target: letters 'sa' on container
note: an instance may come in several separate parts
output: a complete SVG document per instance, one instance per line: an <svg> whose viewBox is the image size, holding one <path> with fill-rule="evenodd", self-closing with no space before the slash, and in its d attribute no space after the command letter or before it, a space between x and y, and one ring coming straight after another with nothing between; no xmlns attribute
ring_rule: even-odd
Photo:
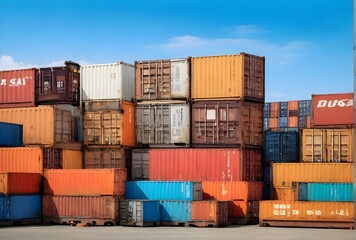
<svg viewBox="0 0 356 240"><path fill-rule="evenodd" d="M333 128L354 126L354 109L353 104L354 98L353 93L344 93L342 94L328 94L312 95L312 104L313 110L312 114L313 120L312 119L313 127L329 127Z"/></svg>
<svg viewBox="0 0 356 240"><path fill-rule="evenodd" d="M127 102L122 102L121 109L113 110L107 110L85 111L84 114L84 145L113 145L129 147L133 147L135 144L135 107L133 103Z"/></svg>
<svg viewBox="0 0 356 240"><path fill-rule="evenodd" d="M152 102L146 102L139 103L136 107L136 139L138 144L161 145L177 145L188 146L190 143L190 106L188 103L180 101Z"/></svg>
<svg viewBox="0 0 356 240"><path fill-rule="evenodd" d="M133 101L135 93L135 79L134 74L135 70L134 65L129 64L122 62L116 62L118 63L99 64L93 65L89 65L81 66L81 81L82 87L81 98L84 102L94 100L112 100Z"/></svg>
<svg viewBox="0 0 356 240"><path fill-rule="evenodd" d="M111 224L116 225L119 221L119 199L114 196L63 196L43 195L43 211L44 221L46 224L51 223L59 223L77 221L79 222L86 223L101 225L107 225Z"/></svg>
<svg viewBox="0 0 356 240"><path fill-rule="evenodd" d="M216 145L258 146L263 146L263 103L258 103L239 101L209 101L205 102L192 102L192 145Z"/></svg>
<svg viewBox="0 0 356 240"><path fill-rule="evenodd" d="M188 100L190 97L190 68L189 59L172 59L168 60L153 60L137 61L135 62L136 90L136 101L158 100L179 99L184 99Z"/></svg>
<svg viewBox="0 0 356 240"><path fill-rule="evenodd" d="M249 99L259 101L264 101L265 95L265 58L244 53L233 55L212 56L196 57L191 58L191 96L193 100L220 99Z"/></svg>
<svg viewBox="0 0 356 240"><path fill-rule="evenodd" d="M274 187L287 187L292 185L292 182L315 182L352 183L353 181L353 163L272 163L273 183Z"/></svg>
<svg viewBox="0 0 356 240"><path fill-rule="evenodd" d="M0 148L0 172L19 172L36 173L43 174L43 153L41 147L20 147L16 148Z"/></svg>
<svg viewBox="0 0 356 240"><path fill-rule="evenodd" d="M131 172L131 180L140 180L149 179L149 149L132 149L132 153Z"/></svg>
<svg viewBox="0 0 356 240"><path fill-rule="evenodd" d="M298 183L298 192L299 190L298 199L300 201L311 201L332 202L354 202L354 188L352 183Z"/></svg>
<svg viewBox="0 0 356 240"><path fill-rule="evenodd" d="M38 70L34 68L25 69L11 70L0 71L0 108L8 108L27 107L31 107L36 106L36 87L38 76Z"/></svg>
<svg viewBox="0 0 356 240"><path fill-rule="evenodd" d="M103 195L107 195L124 196L125 192L126 169L81 169L69 170L45 170L44 175L44 194L61 195L84 196Z"/></svg>
<svg viewBox="0 0 356 240"><path fill-rule="evenodd" d="M175 225L180 223L184 223L192 221L192 201L170 201L164 200L166 201L160 201L160 215L161 223L165 224L167 223L171 223Z"/></svg>
<svg viewBox="0 0 356 240"><path fill-rule="evenodd" d="M191 148L189 149L150 149L149 154L149 176L150 180L179 181L262 181L262 149L248 148Z"/></svg>
<svg viewBox="0 0 356 240"><path fill-rule="evenodd" d="M120 200L120 225L125 226L150 226L159 225L160 221L160 201L140 200Z"/></svg>
<svg viewBox="0 0 356 240"><path fill-rule="evenodd" d="M43 156L44 168L47 169L81 169L83 168L82 159L82 151L80 150L76 150L77 146L73 146L73 149L50 148L45 147L44 149L43 147Z"/></svg>
<svg viewBox="0 0 356 240"><path fill-rule="evenodd" d="M84 164L86 169L90 169L111 168L127 168L131 160L131 150L120 147L113 146L109 147L101 146L100 147L96 146L87 146L84 150Z"/></svg>
<svg viewBox="0 0 356 240"><path fill-rule="evenodd" d="M265 134L264 160L266 164L270 164L272 162L299 162L299 139L298 132L288 131L289 132L283 131L266 131Z"/></svg>
<svg viewBox="0 0 356 240"><path fill-rule="evenodd" d="M191 182L157 181L126 181L126 188L125 199L133 199L164 200L190 200L188 201L197 200L202 200L202 182Z"/></svg>
<svg viewBox="0 0 356 240"><path fill-rule="evenodd" d="M228 217L229 219L233 220L237 219L244 220L243 224L244 223L249 223L249 222L253 223L258 219L259 211L259 201L258 201L237 200L233 201L229 201L228 210L229 210Z"/></svg>
<svg viewBox="0 0 356 240"><path fill-rule="evenodd" d="M0 147L18 147L22 146L22 139L23 127L22 125L9 123L4 122L0 122Z"/></svg>
<svg viewBox="0 0 356 240"><path fill-rule="evenodd" d="M199 222L204 222L208 226L210 222L213 226L221 227L229 225L228 224L228 202L226 201L193 201L191 207L192 217L192 221Z"/></svg>
<svg viewBox="0 0 356 240"><path fill-rule="evenodd" d="M0 222L4 222L8 221L14 224L18 221L24 223L24 222L31 223L40 223L42 220L42 196L38 194L34 195L0 195Z"/></svg>
<svg viewBox="0 0 356 240"><path fill-rule="evenodd" d="M0 175L0 194L5 194L9 195L14 194L39 194L41 191L42 175L38 173L28 173L24 172L20 173L10 172L5 173L1 172Z"/></svg>

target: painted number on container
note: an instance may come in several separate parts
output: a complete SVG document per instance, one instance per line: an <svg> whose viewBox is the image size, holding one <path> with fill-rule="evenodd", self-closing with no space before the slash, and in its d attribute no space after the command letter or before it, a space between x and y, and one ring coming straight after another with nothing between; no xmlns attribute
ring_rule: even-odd
<svg viewBox="0 0 356 240"><path fill-rule="evenodd" d="M313 210L307 210L307 215L311 215L320 216L322 215L322 211L321 210L317 210L311 209Z"/></svg>
<svg viewBox="0 0 356 240"><path fill-rule="evenodd" d="M331 211L331 215L345 216L349 216L349 212L348 209L338 209L334 211Z"/></svg>

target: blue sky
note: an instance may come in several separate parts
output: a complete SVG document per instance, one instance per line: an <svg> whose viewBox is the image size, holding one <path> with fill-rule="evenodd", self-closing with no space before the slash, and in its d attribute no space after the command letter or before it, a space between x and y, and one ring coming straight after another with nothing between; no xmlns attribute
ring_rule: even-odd
<svg viewBox="0 0 356 240"><path fill-rule="evenodd" d="M0 69L10 69L37 66L62 65L64 60L72 60L85 64L106 63L120 61L132 63L136 60L161 59L230 54L245 52L266 57L266 101L279 101L301 99L309 99L311 94L349 92L353 91L353 0L268 0L203 1L191 0L154 0L150 1L136 0L52 0L0 0Z"/></svg>

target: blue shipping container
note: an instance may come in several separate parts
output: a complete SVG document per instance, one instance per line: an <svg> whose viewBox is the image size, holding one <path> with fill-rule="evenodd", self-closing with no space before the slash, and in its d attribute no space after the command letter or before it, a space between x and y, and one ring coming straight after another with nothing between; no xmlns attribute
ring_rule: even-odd
<svg viewBox="0 0 356 240"><path fill-rule="evenodd" d="M271 184L272 180L271 182L272 179L271 178L271 166L264 166L264 170L263 177L264 184Z"/></svg>
<svg viewBox="0 0 356 240"><path fill-rule="evenodd" d="M314 201L335 202L353 202L354 198L354 188L352 183L298 183L298 200L303 201Z"/></svg>
<svg viewBox="0 0 356 240"><path fill-rule="evenodd" d="M23 127L22 125L14 124L10 123L0 122L0 147L18 147L22 146L23 142L22 143Z"/></svg>
<svg viewBox="0 0 356 240"><path fill-rule="evenodd" d="M161 200L202 200L202 186L201 182L189 182L167 181L127 181L126 186L125 199L138 199Z"/></svg>
<svg viewBox="0 0 356 240"><path fill-rule="evenodd" d="M269 118L264 118L264 130L268 130L269 128Z"/></svg>
<svg viewBox="0 0 356 240"><path fill-rule="evenodd" d="M283 118L288 117L288 102L280 102L280 112L279 116Z"/></svg>
<svg viewBox="0 0 356 240"><path fill-rule="evenodd" d="M42 219L42 195L0 195L0 214L1 212L0 221L16 221L21 220Z"/></svg>
<svg viewBox="0 0 356 240"><path fill-rule="evenodd" d="M120 225L126 225L145 226L150 223L154 224L160 222L160 201L142 200L120 200Z"/></svg>
<svg viewBox="0 0 356 240"><path fill-rule="evenodd" d="M263 196L262 194L263 200L271 200L271 193L272 185L270 184L264 184L263 187Z"/></svg>
<svg viewBox="0 0 356 240"><path fill-rule="evenodd" d="M264 106L264 117L266 118L270 118L270 113L271 111L270 106L271 108L271 103L265 103Z"/></svg>
<svg viewBox="0 0 356 240"><path fill-rule="evenodd" d="M192 214L191 210L192 202L190 201L162 201L160 202L161 206L161 210L160 208L161 215L160 220L161 218L161 222L187 222L192 220Z"/></svg>
<svg viewBox="0 0 356 240"><path fill-rule="evenodd" d="M288 118L286 117L281 117L279 118L278 119L278 128L284 128L288 127Z"/></svg>
<svg viewBox="0 0 356 240"><path fill-rule="evenodd" d="M298 149L299 143L298 132L294 131L266 131L265 134L264 160L267 165L273 162L299 162L299 154Z"/></svg>

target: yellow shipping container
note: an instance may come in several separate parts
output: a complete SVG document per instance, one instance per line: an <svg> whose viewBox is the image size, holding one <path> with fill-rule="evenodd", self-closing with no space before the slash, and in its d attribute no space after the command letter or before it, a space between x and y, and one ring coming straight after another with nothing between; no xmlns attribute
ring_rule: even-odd
<svg viewBox="0 0 356 240"><path fill-rule="evenodd" d="M83 162L82 151L74 150L63 150L63 169L82 169L83 167Z"/></svg>
<svg viewBox="0 0 356 240"><path fill-rule="evenodd" d="M298 188L297 183L292 183L292 186L288 187L278 187L274 188L274 199L284 201L297 201L298 199Z"/></svg>
<svg viewBox="0 0 356 240"><path fill-rule="evenodd" d="M249 99L263 101L265 94L264 84L265 84L265 58L244 53L241 53L237 55L212 56L200 57L196 57L192 58L191 63L192 68L191 71L191 96L193 100L204 100L213 99L217 100L222 99Z"/></svg>
<svg viewBox="0 0 356 240"><path fill-rule="evenodd" d="M43 148L43 165L45 169L82 169L83 167L82 151L75 148L79 147L75 145L69 146L71 145L67 145L68 149L54 148Z"/></svg>
<svg viewBox="0 0 356 240"><path fill-rule="evenodd" d="M354 129L302 129L302 161L305 162L353 162L353 133Z"/></svg>

